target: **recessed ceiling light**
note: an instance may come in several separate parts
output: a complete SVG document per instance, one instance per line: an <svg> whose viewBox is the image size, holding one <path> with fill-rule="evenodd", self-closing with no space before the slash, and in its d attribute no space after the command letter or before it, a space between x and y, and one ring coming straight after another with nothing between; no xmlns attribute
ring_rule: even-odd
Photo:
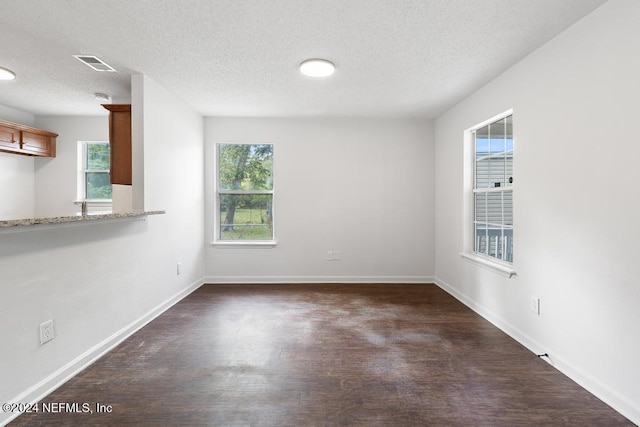
<svg viewBox="0 0 640 427"><path fill-rule="evenodd" d="M300 71L307 76L312 77L327 77L331 75L335 72L335 65L331 62L327 60L323 59L310 59L303 61L300 65Z"/></svg>
<svg viewBox="0 0 640 427"><path fill-rule="evenodd" d="M6 68L2 67L0 67L0 80L14 80L16 76L14 72Z"/></svg>

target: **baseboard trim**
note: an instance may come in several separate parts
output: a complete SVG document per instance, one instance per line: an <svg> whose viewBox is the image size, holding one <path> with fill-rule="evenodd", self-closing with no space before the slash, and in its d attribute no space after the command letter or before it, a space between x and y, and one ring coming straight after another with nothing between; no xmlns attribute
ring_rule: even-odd
<svg viewBox="0 0 640 427"><path fill-rule="evenodd" d="M278 284L301 283L393 283L414 283L419 284L434 283L434 276L207 276L204 283L215 284Z"/></svg>
<svg viewBox="0 0 640 427"><path fill-rule="evenodd" d="M40 401L74 376L86 368L157 317L204 284L204 279L200 279L166 300L139 318L88 350L42 380L13 398L9 402L35 403ZM0 426L4 426L21 414L19 413L7 413L0 410Z"/></svg>
<svg viewBox="0 0 640 427"><path fill-rule="evenodd" d="M524 346L535 354L547 353L552 356L543 359L559 371L627 418L636 425L640 425L640 406L595 379L581 370L576 368L551 347L544 346L484 307L476 303L471 299L440 278L434 277L434 283L438 286Z"/></svg>

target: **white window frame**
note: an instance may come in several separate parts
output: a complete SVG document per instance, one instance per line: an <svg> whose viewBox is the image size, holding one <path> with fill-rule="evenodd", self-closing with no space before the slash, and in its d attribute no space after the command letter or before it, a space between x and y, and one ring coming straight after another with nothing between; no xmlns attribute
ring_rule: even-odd
<svg viewBox="0 0 640 427"><path fill-rule="evenodd" d="M109 141L78 141L77 148L77 198L74 203L79 204L86 201L89 206L110 208L112 205L112 199L90 199L86 198L86 173L95 172L103 172L110 173L110 170L105 170L101 169L97 170L93 169L87 169L86 165L87 147L92 144L109 144Z"/></svg>
<svg viewBox="0 0 640 427"><path fill-rule="evenodd" d="M271 248L276 246L275 208L275 153L272 158L272 174L273 184L271 190L258 190L254 191L234 190L221 190L219 187L219 146L224 145L272 145L274 154L275 152L275 144L271 142L220 142L215 144L214 155L215 159L214 176L214 225L212 245L217 247L240 248ZM272 197L272 205L271 207L273 238L268 240L224 240L220 238L220 224L221 220L220 209L220 196L226 194L270 194Z"/></svg>
<svg viewBox="0 0 640 427"><path fill-rule="evenodd" d="M464 131L464 157L463 222L463 250L460 254L464 260L483 267L509 278L516 275L516 271L513 263L480 253L475 252L475 194L482 192L500 192L511 191L512 197L515 193L514 183L505 188L495 188L479 190L475 188L475 166L476 162L475 131L497 121L501 120L509 116L513 116L513 109L510 109L478 124ZM516 147L515 137L513 138L514 150L514 159ZM515 217L513 228L515 234Z"/></svg>

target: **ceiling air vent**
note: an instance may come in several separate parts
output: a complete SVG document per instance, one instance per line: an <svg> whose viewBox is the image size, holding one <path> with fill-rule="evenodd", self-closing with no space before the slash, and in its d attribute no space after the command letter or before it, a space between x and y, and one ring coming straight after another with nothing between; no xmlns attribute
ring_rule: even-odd
<svg viewBox="0 0 640 427"><path fill-rule="evenodd" d="M73 55L73 57L77 59L94 70L104 72L116 72L116 70L96 56L90 55Z"/></svg>

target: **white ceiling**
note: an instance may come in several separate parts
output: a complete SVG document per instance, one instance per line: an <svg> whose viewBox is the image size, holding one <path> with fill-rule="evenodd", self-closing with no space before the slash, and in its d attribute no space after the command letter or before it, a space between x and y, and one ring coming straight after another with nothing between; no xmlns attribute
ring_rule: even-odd
<svg viewBox="0 0 640 427"><path fill-rule="evenodd" d="M606 1L606 0L0 0L0 65L17 73L17 80L0 83L0 104L39 115L88 115L107 114L93 97L94 91L110 94L115 101L130 98L130 74L143 73L206 116L349 116L434 118ZM331 79L313 80L302 76L297 68L301 61L316 56L334 61L338 70ZM120 71L116 73L96 73L72 57L73 53L96 55Z"/></svg>

